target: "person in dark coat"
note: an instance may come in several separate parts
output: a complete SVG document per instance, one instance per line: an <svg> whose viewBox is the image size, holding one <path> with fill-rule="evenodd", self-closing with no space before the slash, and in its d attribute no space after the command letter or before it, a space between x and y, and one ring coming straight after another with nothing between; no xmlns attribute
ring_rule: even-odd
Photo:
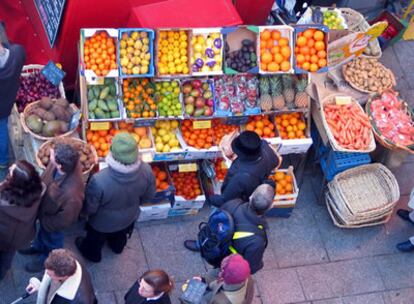
<svg viewBox="0 0 414 304"><path fill-rule="evenodd" d="M51 252L45 262L45 272L39 287L37 288L29 284L26 289L31 293L38 292L36 304L95 304L97 301L91 279L88 270L79 263L70 251L63 249L56 249Z"/></svg>
<svg viewBox="0 0 414 304"><path fill-rule="evenodd" d="M26 248L35 235L35 223L39 207L42 194L46 188L41 182L40 177L33 166L25 160L18 161L9 168L9 173L5 181L0 184L0 280L3 279L10 267L16 250Z"/></svg>
<svg viewBox="0 0 414 304"><path fill-rule="evenodd" d="M244 201L248 201L250 196L256 188L266 180L267 180L271 172L277 168L280 164L280 158L276 152L266 141L261 139L254 131L244 131L232 141L231 146L232 150L237 157L232 163L223 182L221 189L221 194L213 195L208 198L209 202L214 206L219 207L229 200L239 198Z"/></svg>
<svg viewBox="0 0 414 304"><path fill-rule="evenodd" d="M208 197L208 201L215 207L221 207L224 203L234 199L240 199L246 203L255 189L264 182L268 182L271 186L275 187L274 181L267 180L272 171L277 169L281 162L281 158L277 153L266 141L261 139L255 132L249 131L244 131L231 142L231 150L236 156L229 169L221 187L221 194L216 194ZM185 240L184 246L191 251L199 251L199 246L196 240Z"/></svg>
<svg viewBox="0 0 414 304"><path fill-rule="evenodd" d="M101 251L106 241L113 252L118 254L122 252L127 242L127 235L131 235L135 222L139 215L141 203L147 202L153 198L156 192L155 179L150 166L140 160L136 141L129 133L120 133L113 138L109 154L106 158L108 167L93 176L88 183L86 191L86 202L84 208L85 215L89 216L86 228L87 234L85 238L79 236L75 242L78 249L85 258L93 262L101 262Z"/></svg>
<svg viewBox="0 0 414 304"><path fill-rule="evenodd" d="M203 297L202 303L219 304L251 304L254 296L254 281L251 275L249 263L239 254L232 254L223 259L218 276L212 280L205 278L201 279L209 285Z"/></svg>
<svg viewBox="0 0 414 304"><path fill-rule="evenodd" d="M4 28L4 24L0 23L0 38L0 51L0 130L0 182L7 175L7 171L9 159L9 154L8 147L9 143L8 124L8 118L16 98L17 93L20 83L20 76L26 57L24 48L22 46L15 44L10 44L6 41L6 37Z"/></svg>
<svg viewBox="0 0 414 304"><path fill-rule="evenodd" d="M275 193L275 189L271 186L267 184L262 184L254 191L248 203L244 203L241 199L230 200L222 206L222 209L231 213L233 217L235 228L235 235L233 236L232 245L229 253L238 253L249 263L252 275L258 271L263 268L263 255L267 245L267 236L266 231L268 227L267 223L264 217L265 212L269 210L272 206ZM243 232L247 230L248 234L245 233L239 234L239 232ZM252 230L256 232L251 232Z"/></svg>
<svg viewBox="0 0 414 304"><path fill-rule="evenodd" d="M29 255L40 254L40 257L34 261L27 264L25 268L28 272L38 272L42 270L44 262L51 250L64 247L64 235L63 231L77 222L83 203L85 187L83 181L81 165L79 159L79 153L72 146L65 144L57 144L55 148L50 150L50 161L48 166L42 175L42 181L47 185L47 190L41 202L39 218L40 222L36 237L30 248L18 252Z"/></svg>
<svg viewBox="0 0 414 304"><path fill-rule="evenodd" d="M174 287L174 283L167 273L162 270L156 269L145 272L133 285L124 296L125 304L142 304L146 303L155 304L171 304L170 296L169 295L172 291Z"/></svg>

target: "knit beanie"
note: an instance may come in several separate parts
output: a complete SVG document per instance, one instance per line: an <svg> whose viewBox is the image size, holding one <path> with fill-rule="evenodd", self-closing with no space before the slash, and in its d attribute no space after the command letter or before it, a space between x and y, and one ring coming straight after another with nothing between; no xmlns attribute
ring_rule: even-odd
<svg viewBox="0 0 414 304"><path fill-rule="evenodd" d="M249 277L251 273L250 271L250 267L248 263L241 255L237 254L232 254L224 259L221 264L221 271L220 275L223 279L225 284L233 285L242 283Z"/></svg>
<svg viewBox="0 0 414 304"><path fill-rule="evenodd" d="M112 140L110 150L113 158L117 161L125 165L129 165L135 163L138 157L138 151L137 144L134 138L130 134L126 133L118 133Z"/></svg>

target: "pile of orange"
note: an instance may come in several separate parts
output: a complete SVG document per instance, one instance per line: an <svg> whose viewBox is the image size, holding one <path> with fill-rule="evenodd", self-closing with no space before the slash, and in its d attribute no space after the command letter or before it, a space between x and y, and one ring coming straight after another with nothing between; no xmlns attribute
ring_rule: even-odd
<svg viewBox="0 0 414 304"><path fill-rule="evenodd" d="M148 78L129 78L123 80L123 101L127 112L127 116L131 118L146 118L155 117L157 112L157 107L155 102L153 98L154 90L155 92L153 85Z"/></svg>
<svg viewBox="0 0 414 304"><path fill-rule="evenodd" d="M86 39L84 43L84 56L85 68L93 70L97 76L104 76L108 74L110 70L117 69L116 58L116 48L115 39L109 36L106 31L96 32L92 37Z"/></svg>
<svg viewBox="0 0 414 304"><path fill-rule="evenodd" d="M224 135L228 134L240 128L236 125L230 125L225 123L219 119L216 119L212 121L212 126L214 141L216 145L218 145L222 139Z"/></svg>
<svg viewBox="0 0 414 304"><path fill-rule="evenodd" d="M151 165L152 171L156 179L156 190L158 191L162 191L166 190L169 186L168 179L168 173L163 169L156 165Z"/></svg>
<svg viewBox="0 0 414 304"><path fill-rule="evenodd" d="M284 114L276 116L275 121L281 137L283 139L289 139L306 138L305 133L306 128L306 124L302 118L300 113L291 113L289 114Z"/></svg>
<svg viewBox="0 0 414 304"><path fill-rule="evenodd" d="M220 158L215 161L214 166L216 177L219 181L224 181L226 175L228 170L226 165L224 159Z"/></svg>
<svg viewBox="0 0 414 304"><path fill-rule="evenodd" d="M198 179L196 172L181 172L175 171L171 173L173 184L176 190L175 194L178 196L181 196L188 200L194 199L198 196L202 194L201 188Z"/></svg>
<svg viewBox="0 0 414 304"><path fill-rule="evenodd" d="M306 71L315 72L322 68L327 66L327 54L325 40L325 34L323 31L312 28L310 28L302 32L297 34L295 50L296 66Z"/></svg>
<svg viewBox="0 0 414 304"><path fill-rule="evenodd" d="M124 122L118 122L119 130L115 130L115 135L118 133L123 132L127 132L134 137L135 141L136 141L139 148L142 149L148 149L152 147L152 143L150 138L149 135L148 129L145 127L134 127L133 124L128 124Z"/></svg>
<svg viewBox="0 0 414 304"><path fill-rule="evenodd" d="M111 141L113 136L114 129L111 128L110 130L101 130L97 131L87 130L86 135L86 139L88 143L92 144L95 148L97 152L98 157L104 157L108 154L110 146Z"/></svg>
<svg viewBox="0 0 414 304"><path fill-rule="evenodd" d="M285 172L280 171L276 171L274 174L269 177L271 179L275 181L276 185L276 195L292 194L294 190L293 177Z"/></svg>
<svg viewBox="0 0 414 304"><path fill-rule="evenodd" d="M208 149L213 146L213 128L197 129L193 129L193 120L185 120L182 122L181 129L183 138L188 145L195 148L200 149Z"/></svg>
<svg viewBox="0 0 414 304"><path fill-rule="evenodd" d="M257 133L260 137L265 138L271 138L276 137L275 126L270 120L268 116L252 116L254 117L250 117L248 122L246 125L245 129L248 131L253 131Z"/></svg>
<svg viewBox="0 0 414 304"><path fill-rule="evenodd" d="M262 71L276 72L281 71L286 72L291 69L290 59L292 54L288 38L282 37L281 31L275 30L270 31L266 29L260 33L260 67Z"/></svg>

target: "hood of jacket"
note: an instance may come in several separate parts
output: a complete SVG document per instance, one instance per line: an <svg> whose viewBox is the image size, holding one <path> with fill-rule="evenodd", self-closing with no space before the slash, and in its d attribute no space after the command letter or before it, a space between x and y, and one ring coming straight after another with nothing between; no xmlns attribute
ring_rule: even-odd
<svg viewBox="0 0 414 304"><path fill-rule="evenodd" d="M16 65L15 60L16 62L15 52L19 50L17 48L21 46L12 45L8 48L9 52L9 56L3 67L0 68L0 82L3 80L7 80L13 78L16 72Z"/></svg>
<svg viewBox="0 0 414 304"><path fill-rule="evenodd" d="M136 162L132 164L128 165L125 165L119 162L114 159L111 153L109 153L106 158L105 160L108 166L110 174L113 178L119 181L124 182L128 182L136 179L136 174L140 168L141 166L141 160L138 158Z"/></svg>

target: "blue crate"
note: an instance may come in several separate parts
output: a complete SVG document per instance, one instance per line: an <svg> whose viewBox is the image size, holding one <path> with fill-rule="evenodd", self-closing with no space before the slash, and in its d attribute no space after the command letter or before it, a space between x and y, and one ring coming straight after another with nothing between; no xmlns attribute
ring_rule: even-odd
<svg viewBox="0 0 414 304"><path fill-rule="evenodd" d="M318 151L314 151L316 152L316 157L318 158L322 158L329 150L329 148L323 144L322 140L316 126L313 122L311 128L311 137L313 142L315 146L313 147L316 149L317 142L318 144L319 142Z"/></svg>
<svg viewBox="0 0 414 304"><path fill-rule="evenodd" d="M120 28L118 33L117 56L117 61L119 72L120 77L124 78L147 77L152 77L155 75L154 60L154 44L155 34L153 30L145 28ZM121 38L123 33L127 33L129 34L134 31L147 32L148 34L149 44L150 60L149 69L147 74L136 74L126 75L122 73L122 68L120 62L120 44Z"/></svg>
<svg viewBox="0 0 414 304"><path fill-rule="evenodd" d="M357 153L337 152L330 150L325 157L322 157L320 162L321 168L327 180L327 181L331 181L334 177L337 174L351 168L365 164L368 164L372 161L368 153ZM329 167L326 166L329 162Z"/></svg>

